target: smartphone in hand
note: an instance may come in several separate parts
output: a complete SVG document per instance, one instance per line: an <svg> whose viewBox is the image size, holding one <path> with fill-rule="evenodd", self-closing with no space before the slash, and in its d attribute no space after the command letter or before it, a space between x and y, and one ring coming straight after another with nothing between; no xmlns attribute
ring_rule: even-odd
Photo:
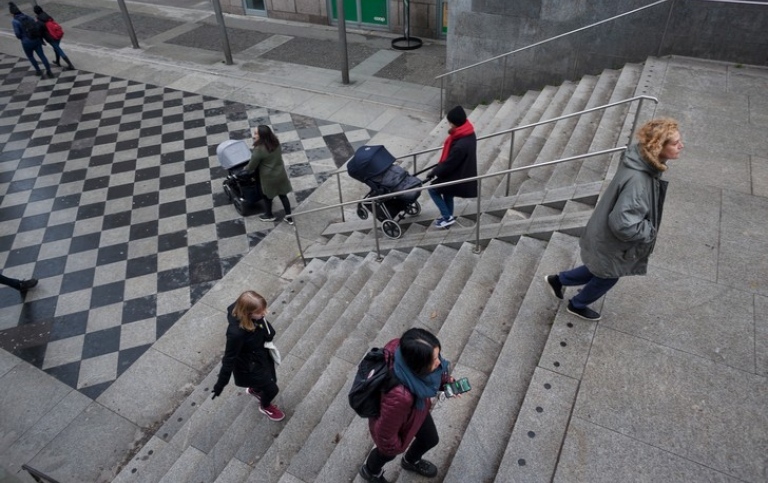
<svg viewBox="0 0 768 483"><path fill-rule="evenodd" d="M444 390L445 396L449 398L469 391L471 388L468 378L465 377L458 380L448 383L444 384Z"/></svg>

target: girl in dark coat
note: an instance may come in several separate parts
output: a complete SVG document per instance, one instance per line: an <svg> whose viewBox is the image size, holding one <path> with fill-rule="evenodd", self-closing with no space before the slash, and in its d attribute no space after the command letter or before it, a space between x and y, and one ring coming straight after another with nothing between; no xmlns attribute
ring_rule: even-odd
<svg viewBox="0 0 768 483"><path fill-rule="evenodd" d="M380 483L388 483L383 474L383 466L400 454L405 453L400 462L404 469L428 477L436 477L438 470L434 464L422 458L425 453L437 445L440 440L430 412L432 400L445 383L454 381L449 374L450 363L440 355L440 342L432 333L420 328L414 328L405 332L401 338L390 341L385 347L390 368L401 383L382 395L379 417L369 419L369 429L375 445L359 471L364 480Z"/></svg>
<svg viewBox="0 0 768 483"><path fill-rule="evenodd" d="M35 70L37 75L44 79L46 74L50 78L54 77L47 59L43 51L43 39L39 35L34 38L30 37L23 25L30 22L37 28L35 20L20 11L17 5L13 2L9 2L9 10L11 15L13 15L12 25L16 38L20 40L25 54ZM41 69L37 61L34 56L35 53L39 57L45 69L45 75Z"/></svg>
<svg viewBox="0 0 768 483"><path fill-rule="evenodd" d="M60 63L60 59L63 59L68 66L62 70L72 70L75 68L60 46L60 39L54 39L49 33L46 23L54 20L39 5L35 5L33 10L40 25L40 30L43 37L47 43L51 45L55 53L55 59L53 63L59 67L61 67Z"/></svg>
<svg viewBox="0 0 768 483"><path fill-rule="evenodd" d="M251 160L243 171L252 172L258 170L262 191L265 197L266 209L265 213L259 217L261 221L275 221L272 209L272 202L274 197L279 196L285 211L285 221L292 225L291 208L287 194L293 190L282 158L280 142L271 129L265 125L259 125L253 135L254 142Z"/></svg>
<svg viewBox="0 0 768 483"><path fill-rule="evenodd" d="M285 417L284 413L271 402L279 391L276 381L275 363L269 349L264 345L273 341L275 330L265 318L267 311L267 301L259 294L253 291L246 291L239 296L236 302L227 308L228 323L226 347L218 380L214 387L212 400L219 396L233 373L236 386L247 388L246 392L259 400L260 404L259 410L271 420L280 421Z"/></svg>
<svg viewBox="0 0 768 483"><path fill-rule="evenodd" d="M477 140L473 125L467 119L466 114L461 106L457 106L446 114L450 125L449 135L444 143L439 163L428 175L426 179L436 178L435 183L443 183L477 176L477 155L476 150ZM434 222L437 227L445 228L455 223L455 218L453 214L455 197L466 198L477 198L477 180L445 187L428 189L428 193L442 215Z"/></svg>

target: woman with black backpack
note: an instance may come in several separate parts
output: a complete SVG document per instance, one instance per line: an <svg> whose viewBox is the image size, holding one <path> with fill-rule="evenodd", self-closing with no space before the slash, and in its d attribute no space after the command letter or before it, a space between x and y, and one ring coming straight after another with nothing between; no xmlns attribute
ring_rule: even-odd
<svg viewBox="0 0 768 483"><path fill-rule="evenodd" d="M20 40L25 54L35 70L37 75L44 79L46 74L50 78L54 77L47 59L43 51L43 41L39 26L37 22L26 14L22 13L15 3L9 1L9 9L10 13L13 17L12 24L15 36ZM38 63L33 54L37 54L45 68L45 75L41 70Z"/></svg>
<svg viewBox="0 0 768 483"><path fill-rule="evenodd" d="M55 53L55 59L53 63L61 68L60 59L63 59L67 65L63 70L74 70L74 66L60 47L60 42L63 35L63 31L58 23L43 10L41 6L35 5L33 10L39 23L42 36L47 43L51 45Z"/></svg>
<svg viewBox="0 0 768 483"><path fill-rule="evenodd" d="M385 354L389 354L388 363L399 384L381 395L380 412L378 416L369 419L369 427L372 438L376 446L371 450L359 471L364 480L376 483L388 483L383 474L383 466L402 453L401 468L426 477L436 477L439 471L434 464L421 457L438 444L439 438L436 427L431 415L432 400L446 383L454 381L449 374L450 363L442 357L440 343L436 336L422 328L411 328L398 339L394 339L385 346Z"/></svg>

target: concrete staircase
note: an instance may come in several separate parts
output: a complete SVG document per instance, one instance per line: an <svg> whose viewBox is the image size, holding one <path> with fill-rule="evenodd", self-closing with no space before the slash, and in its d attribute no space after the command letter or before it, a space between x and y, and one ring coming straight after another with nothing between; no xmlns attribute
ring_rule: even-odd
<svg viewBox="0 0 768 483"><path fill-rule="evenodd" d="M258 413L256 400L231 384L215 402L209 397L218 372L217 365L113 480L118 483L137 482L293 483L362 481L356 472L372 445L365 420L357 417L347 404L347 394L357 363L370 346L380 346L415 325L437 333L457 377L469 377L474 389L462 398L444 402L433 411L442 443L427 456L441 469L436 482L551 481L595 324L576 323L547 292L543 277L577 263L578 237L599 195L613 158L602 158L526 172L510 179L511 193L506 194L506 179L484 184L480 220L474 201L457 206L460 223L445 231L430 226L438 211L427 201L421 214L402 221L404 236L398 240L381 240L383 259L376 259L370 221L353 220L329 225L319 242L307 249L308 265L271 305L270 319L277 331L276 342L284 357L277 374L281 391L275 401L288 416L278 424ZM630 64L620 71L611 71L475 109L469 116L480 135L545 119L635 95L643 66ZM627 106L519 132L515 137L511 166L525 166L565 156L627 144L631 111ZM508 135L483 142L479 148L479 171L490 172L506 169L510 158ZM385 467L390 481L418 481L413 475L402 472L397 461ZM444 122L438 125L422 147L438 146L446 135ZM481 223L481 254L473 243L476 222Z"/></svg>

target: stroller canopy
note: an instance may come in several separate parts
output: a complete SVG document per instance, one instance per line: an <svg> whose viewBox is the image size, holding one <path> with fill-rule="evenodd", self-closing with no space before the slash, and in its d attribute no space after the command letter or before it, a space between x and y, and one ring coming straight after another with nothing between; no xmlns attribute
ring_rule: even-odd
<svg viewBox="0 0 768 483"><path fill-rule="evenodd" d="M396 158L381 145L366 146L359 147L353 157L348 163L347 168L349 175L356 180L363 182L386 171L394 162Z"/></svg>

